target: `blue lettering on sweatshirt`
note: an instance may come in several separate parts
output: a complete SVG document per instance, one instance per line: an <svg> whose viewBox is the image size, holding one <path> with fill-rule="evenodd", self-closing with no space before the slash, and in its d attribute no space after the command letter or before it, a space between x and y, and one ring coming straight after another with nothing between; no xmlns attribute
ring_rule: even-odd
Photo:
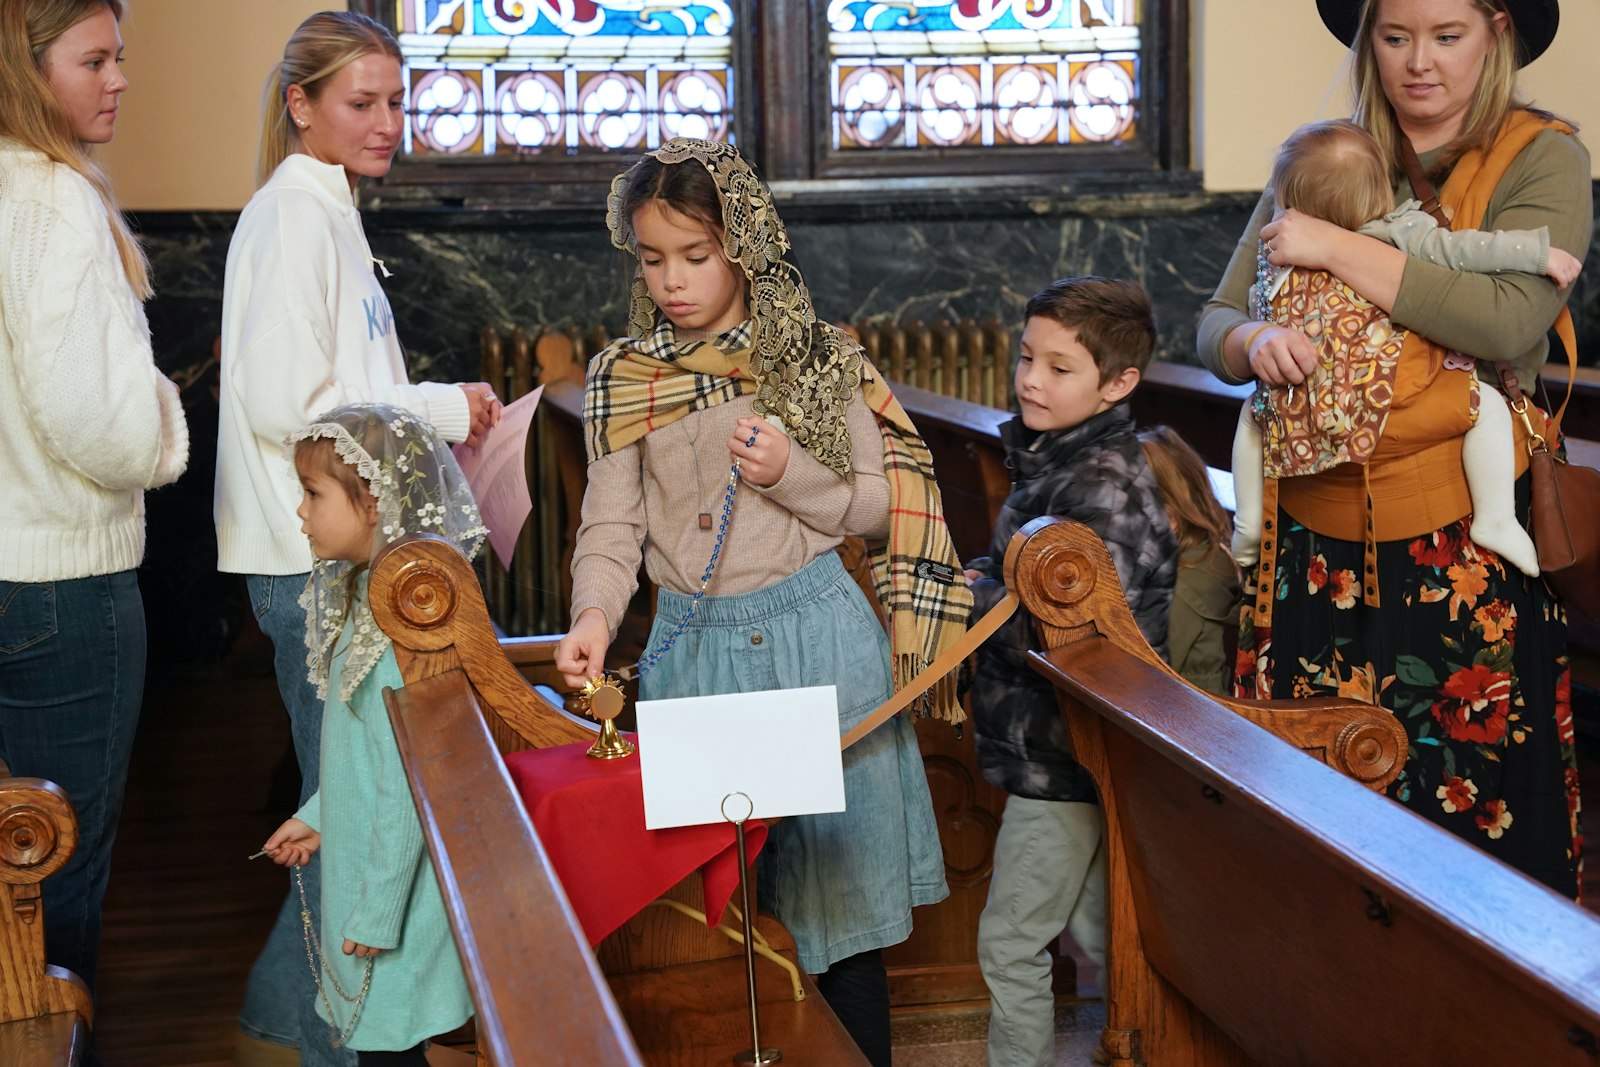
<svg viewBox="0 0 1600 1067"><path fill-rule="evenodd" d="M370 340L389 335L393 320L392 311L385 297L380 294L370 300L363 298L362 303L366 316Z"/></svg>

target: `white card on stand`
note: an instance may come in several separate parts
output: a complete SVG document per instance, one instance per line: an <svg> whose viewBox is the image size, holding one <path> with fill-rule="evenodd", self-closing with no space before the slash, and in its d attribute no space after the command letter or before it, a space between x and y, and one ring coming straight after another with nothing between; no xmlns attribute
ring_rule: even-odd
<svg viewBox="0 0 1600 1067"><path fill-rule="evenodd" d="M836 690L831 686L637 702L637 723L646 826L650 829L724 822L723 800L731 794L744 793L750 798L753 818L843 811L845 807ZM743 814L743 801L728 806L729 815Z"/></svg>

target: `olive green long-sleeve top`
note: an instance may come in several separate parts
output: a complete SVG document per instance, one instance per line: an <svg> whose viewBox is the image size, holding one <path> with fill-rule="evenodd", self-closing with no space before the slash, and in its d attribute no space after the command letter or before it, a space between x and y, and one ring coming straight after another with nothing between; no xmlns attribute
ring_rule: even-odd
<svg viewBox="0 0 1600 1067"><path fill-rule="evenodd" d="M1391 318L1398 325L1480 360L1509 361L1521 382L1534 383L1549 354L1546 333L1567 297L1546 276L1515 272L1480 274L1457 271L1409 256ZM1593 191L1588 150L1576 137L1549 130L1539 134L1511 164L1489 201L1479 230L1530 230L1549 227L1550 243L1583 260L1590 244L1593 228ZM1229 332L1248 321L1248 291L1254 280L1258 237L1275 208L1270 188L1263 195L1229 263L1221 283L1202 314L1196 336L1200 361L1226 382L1241 383L1224 366L1221 349ZM1404 177L1396 186L1396 203L1413 195ZM1434 165L1441 149L1419 156L1425 169Z"/></svg>
<svg viewBox="0 0 1600 1067"><path fill-rule="evenodd" d="M1191 683L1213 694L1229 694L1233 666L1225 655L1225 630L1234 620L1240 601L1240 588L1238 572L1225 544L1195 546L1182 553L1176 574L1174 594L1169 613L1169 661L1174 670Z"/></svg>

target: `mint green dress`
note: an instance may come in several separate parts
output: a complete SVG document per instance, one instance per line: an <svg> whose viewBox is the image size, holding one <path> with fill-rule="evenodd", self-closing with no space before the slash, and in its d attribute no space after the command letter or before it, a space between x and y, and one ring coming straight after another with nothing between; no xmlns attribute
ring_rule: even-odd
<svg viewBox="0 0 1600 1067"><path fill-rule="evenodd" d="M343 991L354 997L361 987L365 961L342 953L343 940L388 950L375 957L370 988L347 1044L356 1051L401 1051L462 1025L473 1013L470 996L382 696L383 688L404 685L391 646L357 688L348 706L338 699L340 677L354 624L348 621L331 664L322 728L320 788L295 815L322 834L322 940L326 962ZM325 972L316 1011L342 1033L350 1023L352 1006L336 993ZM364 575L351 613L368 611Z"/></svg>

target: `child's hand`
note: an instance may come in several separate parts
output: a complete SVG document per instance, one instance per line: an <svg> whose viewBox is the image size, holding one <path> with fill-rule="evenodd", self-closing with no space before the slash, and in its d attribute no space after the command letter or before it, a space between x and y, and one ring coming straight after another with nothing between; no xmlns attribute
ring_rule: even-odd
<svg viewBox="0 0 1600 1067"><path fill-rule="evenodd" d="M742 479L759 488L769 487L777 483L785 472L792 442L787 435L765 419L752 417L738 419L734 436L729 439L729 448L734 458L740 461Z"/></svg>
<svg viewBox="0 0 1600 1067"><path fill-rule="evenodd" d="M283 823L266 842L263 849L275 863L287 866L302 866L309 862L312 855L320 846L320 833L299 819L290 818Z"/></svg>
<svg viewBox="0 0 1600 1067"><path fill-rule="evenodd" d="M489 429L498 424L501 414L502 406L493 389L487 382L458 383L468 399L470 422L469 434L465 442L469 447L476 448L481 444Z"/></svg>
<svg viewBox="0 0 1600 1067"><path fill-rule="evenodd" d="M983 577L982 572L970 568L964 570L964 575L969 583L977 581Z"/></svg>
<svg viewBox="0 0 1600 1067"><path fill-rule="evenodd" d="M382 948L375 948L358 944L348 939L344 939L342 947L343 953L365 959L375 957L387 950Z"/></svg>
<svg viewBox="0 0 1600 1067"><path fill-rule="evenodd" d="M597 608L588 608L581 614L567 634L562 637L557 646L554 663L567 685L577 689L603 672L610 639L610 629L603 612Z"/></svg>
<svg viewBox="0 0 1600 1067"><path fill-rule="evenodd" d="M1555 283L1559 289L1565 290L1573 284L1581 272L1581 261L1564 250L1553 246L1549 249L1548 264L1546 273Z"/></svg>

